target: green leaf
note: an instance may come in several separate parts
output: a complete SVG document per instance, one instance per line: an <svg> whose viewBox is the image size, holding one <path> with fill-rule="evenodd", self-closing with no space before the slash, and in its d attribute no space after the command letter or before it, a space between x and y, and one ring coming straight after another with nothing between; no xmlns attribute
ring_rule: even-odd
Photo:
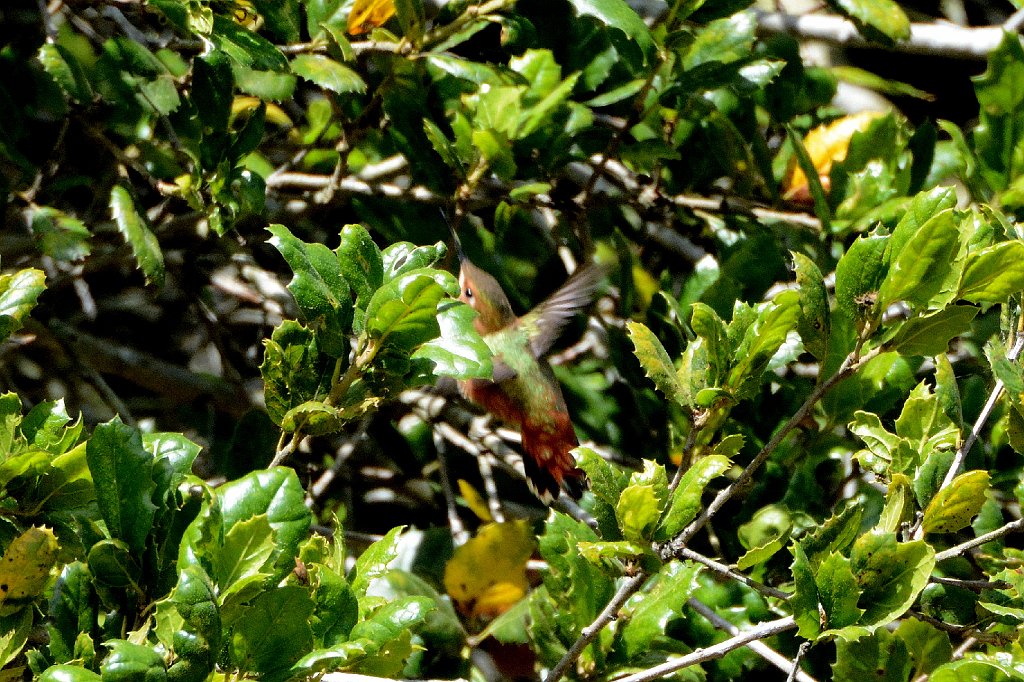
<svg viewBox="0 0 1024 682"><path fill-rule="evenodd" d="M491 351L473 325L476 313L469 305L456 301L446 301L437 306L437 319L440 330L439 337L420 346L413 354L412 358L423 358L433 362L433 375L450 376L458 379L481 378L489 378L493 376Z"/></svg>
<svg viewBox="0 0 1024 682"><path fill-rule="evenodd" d="M389 564L398 556L398 546L404 526L398 526L389 531L385 537L369 546L358 558L352 573L351 584L353 592L360 598L364 597L372 581L382 576L388 569Z"/></svg>
<svg viewBox="0 0 1024 682"><path fill-rule="evenodd" d="M56 565L58 556L58 543L53 531L47 528L31 527L12 540L0 559L0 616L6 616L31 605L43 592L49 581L51 569Z"/></svg>
<svg viewBox="0 0 1024 682"><path fill-rule="evenodd" d="M103 681L109 680L113 682L132 682L165 679L166 672L162 656L151 647L133 643L125 640L108 640L105 644L110 650L101 667Z"/></svg>
<svg viewBox="0 0 1024 682"><path fill-rule="evenodd" d="M857 606L862 592L852 571L850 560L840 554L830 554L819 563L815 576L819 603L821 610L823 625L826 631L837 630L856 625L865 611Z"/></svg>
<svg viewBox="0 0 1024 682"><path fill-rule="evenodd" d="M272 338L265 341L265 353L261 371L264 381L265 400L269 416L278 425L282 424L290 410L317 398L323 400L329 394L332 371L335 363L326 353L320 353L318 341L313 332L294 321L287 320L273 330Z"/></svg>
<svg viewBox="0 0 1024 682"><path fill-rule="evenodd" d="M38 296L45 290L45 275L41 270L29 268L8 274L0 274L0 341L4 341L15 331L21 328L25 320L36 304Z"/></svg>
<svg viewBox="0 0 1024 682"><path fill-rule="evenodd" d="M138 266L145 276L147 282L159 287L163 286L165 274L164 258L156 237L146 224L145 219L139 213L129 191L120 185L115 185L111 191L109 206L118 230L131 247Z"/></svg>
<svg viewBox="0 0 1024 682"><path fill-rule="evenodd" d="M887 343L887 347L904 355L936 356L946 352L950 340L969 330L972 322L980 310L972 306L960 306L954 305L920 317L913 317L902 325L894 337Z"/></svg>
<svg viewBox="0 0 1024 682"><path fill-rule="evenodd" d="M626 622L626 626L621 631L622 648L627 661L637 660L649 652L654 641L666 635L666 627L671 620L678 618L688 600L698 586L697 577L701 568L697 564L672 561L663 565L649 586L645 588L644 595Z"/></svg>
<svg viewBox="0 0 1024 682"><path fill-rule="evenodd" d="M884 309L896 301L905 300L913 305L924 306L940 289L951 268L951 264L959 248L959 234L956 214L953 209L947 209L936 214L913 232L900 246L904 230L910 230L914 227L902 220L892 236L892 252L889 270L879 290L879 306Z"/></svg>
<svg viewBox="0 0 1024 682"><path fill-rule="evenodd" d="M437 305L445 293L445 289L438 281L444 282L448 273L426 269L409 271L389 281L374 294L367 307L367 332L382 345L386 343L404 351L411 351L418 346L437 337L441 333L437 317Z"/></svg>
<svg viewBox="0 0 1024 682"><path fill-rule="evenodd" d="M682 405L686 404L686 389L677 377L676 370L666 351L660 341L646 325L629 320L626 324L629 336L634 346L634 352L646 374L653 381L656 388L664 394L666 398L673 400Z"/></svg>
<svg viewBox="0 0 1024 682"><path fill-rule="evenodd" d="M990 480L989 472L981 470L974 470L959 475L947 486L935 494L925 510L921 528L926 532L954 532L970 525L971 521L978 513L985 502Z"/></svg>
<svg viewBox="0 0 1024 682"><path fill-rule="evenodd" d="M950 661L952 657L953 651L948 634L925 622L913 618L909 618L901 622L895 633L905 644L914 663L914 670L909 679L916 679L920 676L929 674L941 665Z"/></svg>
<svg viewBox="0 0 1024 682"><path fill-rule="evenodd" d="M826 356L831 324L828 296L820 270L814 262L805 255L795 251L791 253L794 261L796 280L800 295L800 314L798 319L797 328L805 349L819 360L823 360Z"/></svg>
<svg viewBox="0 0 1024 682"><path fill-rule="evenodd" d="M312 648L313 640L309 622L314 606L305 588L288 585L260 593L253 601L243 617L236 622L231 635L230 650L232 661L243 671L259 674L264 679L279 682L288 678L290 667Z"/></svg>
<svg viewBox="0 0 1024 682"><path fill-rule="evenodd" d="M228 56L223 51L215 50L208 54L194 60L191 95L201 122L216 132L227 132L231 110L235 83Z"/></svg>
<svg viewBox="0 0 1024 682"><path fill-rule="evenodd" d="M904 641L884 628L855 641L837 641L836 660L832 667L833 682L862 682L868 679L884 682L907 682L911 671L911 660Z"/></svg>
<svg viewBox="0 0 1024 682"><path fill-rule="evenodd" d="M92 234L83 222L49 206L31 208L31 229L43 253L58 260L71 262L83 260L92 251L89 244Z"/></svg>
<svg viewBox="0 0 1024 682"><path fill-rule="evenodd" d="M350 93L364 93L367 86L358 73L336 61L323 55L313 54L301 54L293 58L290 65L293 73L323 88L339 94Z"/></svg>
<svg viewBox="0 0 1024 682"><path fill-rule="evenodd" d="M1007 680L1020 680L1020 674L1016 669L1003 664L997 660L982 660L962 659L944 664L935 670L929 677L929 682L961 682L966 679L972 682L1003 682Z"/></svg>
<svg viewBox="0 0 1024 682"><path fill-rule="evenodd" d="M724 474L731 466L729 459L721 455L710 455L695 462L684 474L672 495L668 509L660 523L655 536L658 541L664 541L673 537L686 527L697 515L702 506L701 499L704 489L711 480Z"/></svg>
<svg viewBox="0 0 1024 682"><path fill-rule="evenodd" d="M368 233L360 224L343 226L340 235L340 244L335 251L341 271L351 289L356 295L356 314L353 323L353 331L359 334L363 331L367 306L373 294L383 284L384 272L381 252Z"/></svg>
<svg viewBox="0 0 1024 682"><path fill-rule="evenodd" d="M621 31L632 41L637 44L644 56L645 62L652 57L656 45L650 30L640 17L622 0L569 0L577 15L593 17L609 28Z"/></svg>
<svg viewBox="0 0 1024 682"><path fill-rule="evenodd" d="M137 587L140 580L141 572L140 564L133 555L126 543L120 540L109 540L105 539L96 543L90 548L87 560L89 570L98 584L118 588L124 588Z"/></svg>
<svg viewBox="0 0 1024 682"><path fill-rule="evenodd" d="M97 426L86 448L86 457L95 487L97 506L111 536L124 541L130 550L137 556L141 556L153 523L156 507L151 498L154 487L152 455L144 449L139 430L122 423L118 416L111 421Z"/></svg>
<svg viewBox="0 0 1024 682"><path fill-rule="evenodd" d="M348 335L353 321L353 310L349 285L342 272L338 256L322 244L307 244L296 238L283 225L275 224L267 228L274 235L269 241L283 256L293 271L293 276L288 286L304 319L317 333L322 350L332 357L340 357L349 351Z"/></svg>
<svg viewBox="0 0 1024 682"><path fill-rule="evenodd" d="M907 40L910 36L910 22L900 5L892 0L829 0L829 4L854 21L861 33L866 37L890 46L900 40Z"/></svg>
<svg viewBox="0 0 1024 682"><path fill-rule="evenodd" d="M18 613L0 617L0 668L11 673L17 673L10 664L18 658L28 641L28 637L32 630L34 612L30 609L22 609Z"/></svg>
<svg viewBox="0 0 1024 682"><path fill-rule="evenodd" d="M381 254L384 273L384 281L389 282L402 275L433 266L439 262L447 252L447 248L443 242L425 246L416 246L408 242L397 242L384 249ZM458 290L457 283L452 290L446 285L439 281L452 295L457 295Z"/></svg>
<svg viewBox="0 0 1024 682"><path fill-rule="evenodd" d="M272 469L256 471L223 485L216 490L221 504L224 532L229 533L236 523L265 514L276 537L274 545L274 561L280 577L295 567L291 559L297 554L299 544L307 535L313 517L305 505L305 492L294 470L286 467L276 467Z"/></svg>
<svg viewBox="0 0 1024 682"><path fill-rule="evenodd" d="M905 613L926 585L935 564L935 550L923 541L898 543L895 534L871 531L861 536L854 544L850 559L853 572L864 593L859 603L865 609L861 623L871 629L887 624Z"/></svg>
<svg viewBox="0 0 1024 682"><path fill-rule="evenodd" d="M621 468L611 464L591 448L584 446L580 446L572 451L579 467L583 469L587 475L593 493L600 500L613 507L617 502L622 492L629 483L628 473Z"/></svg>
<svg viewBox="0 0 1024 682"><path fill-rule="evenodd" d="M864 299L877 291L885 276L883 255L890 237L871 235L858 237L836 265L836 303L837 311L852 324L877 316L878 306ZM846 339L839 339L852 348L853 337ZM830 352L840 350L833 343ZM851 327L850 332L856 331Z"/></svg>
<svg viewBox="0 0 1024 682"><path fill-rule="evenodd" d="M271 571L264 571L273 553L274 547L274 534L266 515L260 514L249 519L235 523L225 535L223 543L212 556L213 577L223 596L236 583L256 577L262 579L271 575Z"/></svg>
<svg viewBox="0 0 1024 682"><path fill-rule="evenodd" d="M358 616L358 602L350 586L343 576L323 565L317 564L310 567L311 582L316 585L313 594L315 605L314 615L309 622L316 642L328 647L347 641Z"/></svg>
<svg viewBox="0 0 1024 682"><path fill-rule="evenodd" d="M649 540L650 535L661 516L664 502L659 496L655 486L634 484L627 487L620 496L615 509L623 536L626 540L635 541Z"/></svg>
<svg viewBox="0 0 1024 682"><path fill-rule="evenodd" d="M990 246L970 255L960 285L959 296L967 300L978 303L1004 303L1007 298L1024 290L1024 243L1017 241L1009 241Z"/></svg>
<svg viewBox="0 0 1024 682"><path fill-rule="evenodd" d="M743 397L750 394L760 386L761 378L767 368L769 362L785 341L789 332L795 329L800 313L799 296L798 292L788 291L779 295L772 302L758 305L756 321L748 327L735 351L733 364L726 383L730 386L737 397Z"/></svg>
<svg viewBox="0 0 1024 682"><path fill-rule="evenodd" d="M211 37L214 46L228 55L232 60L241 65L259 71L286 71L288 64L285 56L269 41L227 17L216 15L213 20L213 33Z"/></svg>
<svg viewBox="0 0 1024 682"><path fill-rule="evenodd" d="M29 443L54 455L63 454L77 443L83 427L81 416L73 424L67 425L71 420L67 413L63 398L57 401L43 401L31 409L22 422L21 431Z"/></svg>
<svg viewBox="0 0 1024 682"><path fill-rule="evenodd" d="M79 666L73 665L56 665L48 668L39 678L39 682L101 682L101 676L95 672Z"/></svg>
<svg viewBox="0 0 1024 682"><path fill-rule="evenodd" d="M860 504L848 503L840 510L820 524L811 532L800 540L800 544L809 560L813 564L817 564L823 554L844 552L855 539L860 530L860 525L864 510L864 506Z"/></svg>
<svg viewBox="0 0 1024 682"><path fill-rule="evenodd" d="M78 560L63 567L53 589L53 595L50 601L47 628L49 635L49 651L57 662L71 661L74 656L75 641L80 633L91 631L96 621L97 609L97 602L93 587L92 578L85 564Z"/></svg>
<svg viewBox="0 0 1024 682"><path fill-rule="evenodd" d="M37 57L43 68L57 83L60 88L72 99L81 103L87 103L92 100L93 92L87 76L81 64L74 54L62 45L54 43L45 43L40 48Z"/></svg>

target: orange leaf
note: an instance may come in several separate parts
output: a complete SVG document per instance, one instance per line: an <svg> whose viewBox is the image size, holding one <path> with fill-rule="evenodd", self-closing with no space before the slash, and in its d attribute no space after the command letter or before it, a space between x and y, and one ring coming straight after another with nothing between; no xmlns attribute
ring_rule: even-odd
<svg viewBox="0 0 1024 682"><path fill-rule="evenodd" d="M866 130L874 120L885 115L882 111L865 111L843 117L831 123L822 125L809 132L804 139L804 145L826 192L829 188L830 171L834 162L844 160L847 154L850 142L854 134ZM801 203L811 202L808 179L793 157L791 161L783 187L785 199Z"/></svg>
<svg viewBox="0 0 1024 682"><path fill-rule="evenodd" d="M370 29L381 26L396 13L394 0L355 0L348 19L347 33L351 35L357 35L368 32Z"/></svg>

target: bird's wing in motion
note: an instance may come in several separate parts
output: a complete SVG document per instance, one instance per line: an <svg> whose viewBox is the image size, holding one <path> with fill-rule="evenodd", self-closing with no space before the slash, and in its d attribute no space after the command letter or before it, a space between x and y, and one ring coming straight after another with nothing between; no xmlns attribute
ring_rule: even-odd
<svg viewBox="0 0 1024 682"><path fill-rule="evenodd" d="M539 358L548 352L569 320L592 302L595 293L607 273L607 269L599 265L592 263L577 270L558 290L528 313L520 318L520 324L527 331L533 355Z"/></svg>

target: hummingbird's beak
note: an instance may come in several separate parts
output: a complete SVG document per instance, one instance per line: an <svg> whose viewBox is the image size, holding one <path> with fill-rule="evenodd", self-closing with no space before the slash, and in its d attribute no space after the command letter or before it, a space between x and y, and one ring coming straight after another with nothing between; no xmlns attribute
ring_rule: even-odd
<svg viewBox="0 0 1024 682"><path fill-rule="evenodd" d="M448 228L460 264L466 260L466 257L454 226L448 216L444 209L440 209L441 214Z"/></svg>

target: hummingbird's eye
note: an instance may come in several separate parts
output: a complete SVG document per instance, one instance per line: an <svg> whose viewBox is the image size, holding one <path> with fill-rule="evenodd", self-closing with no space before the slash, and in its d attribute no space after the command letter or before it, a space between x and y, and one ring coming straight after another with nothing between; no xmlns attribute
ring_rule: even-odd
<svg viewBox="0 0 1024 682"><path fill-rule="evenodd" d="M464 291L464 295L469 299L473 299L473 293L471 288L467 287L466 287Z"/></svg>

